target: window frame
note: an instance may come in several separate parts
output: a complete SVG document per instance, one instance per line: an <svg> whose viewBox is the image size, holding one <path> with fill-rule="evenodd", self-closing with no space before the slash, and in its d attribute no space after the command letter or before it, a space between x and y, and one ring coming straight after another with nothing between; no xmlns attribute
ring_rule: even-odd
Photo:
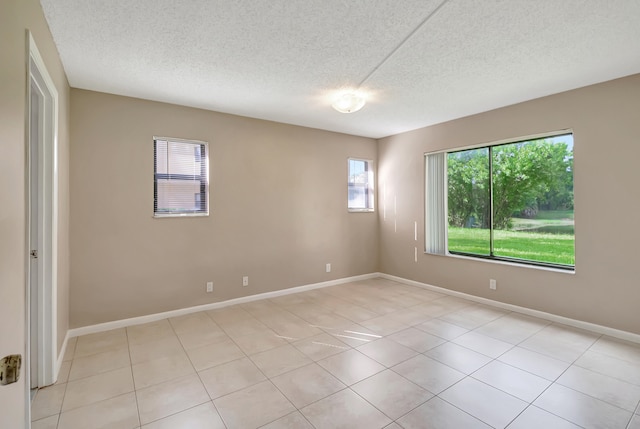
<svg viewBox="0 0 640 429"><path fill-rule="evenodd" d="M153 136L153 143L154 198L153 207L153 218L208 217L210 211L209 182L209 153L208 142L198 140ZM199 175L179 175L167 173L157 173L157 141L163 141L168 143L180 143L192 145L195 149L199 146L201 161L201 170ZM178 180L184 180L190 182L197 178L200 183L200 192L193 195L199 195L200 199L200 209L194 211L190 210L172 211L158 211L158 180L165 180L169 179ZM196 156L194 150L194 158Z"/></svg>
<svg viewBox="0 0 640 429"><path fill-rule="evenodd" d="M576 136L571 128L516 138L506 139L488 143L483 143L461 147L424 153L425 215L424 222L425 228L424 253L428 254L458 257L473 260L480 260L526 267L544 269L574 274L576 269L575 259L573 265L559 264L500 256L476 254L449 250L448 223L448 187L447 154L477 149L487 148L489 153L490 203L491 208L490 213L490 249L493 249L494 236L493 217L493 175L492 148L504 145L520 143L548 138L558 137L570 134ZM441 207L441 214L444 218L444 226L440 232L444 234L444 252L442 249L433 251L427 250L433 246L430 242L429 232L431 228L428 217L430 212L429 205L429 183L428 160L430 155L444 154L444 169L442 181L444 188L444 201ZM574 234L574 260L575 258L575 232Z"/></svg>
<svg viewBox="0 0 640 429"><path fill-rule="evenodd" d="M347 161L347 193L353 188L365 188L365 208L355 208L349 207L349 197L347 197L347 208L349 212L375 212L375 186L374 188L375 174L373 160L361 158L349 157ZM365 162L365 171L367 174L367 182L361 186L359 184L351 182L351 161Z"/></svg>

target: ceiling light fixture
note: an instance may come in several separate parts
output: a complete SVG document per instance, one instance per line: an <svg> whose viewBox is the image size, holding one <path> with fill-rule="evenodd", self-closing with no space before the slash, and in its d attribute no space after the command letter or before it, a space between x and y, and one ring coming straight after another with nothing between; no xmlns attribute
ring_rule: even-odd
<svg viewBox="0 0 640 429"><path fill-rule="evenodd" d="M351 113L355 112L359 110L364 106L366 101L363 96L355 92L345 92L339 95L335 100L332 105L335 110L342 113Z"/></svg>

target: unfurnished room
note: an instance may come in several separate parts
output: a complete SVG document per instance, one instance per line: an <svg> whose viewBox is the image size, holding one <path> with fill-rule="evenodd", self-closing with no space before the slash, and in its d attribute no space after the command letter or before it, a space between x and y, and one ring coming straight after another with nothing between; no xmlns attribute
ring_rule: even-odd
<svg viewBox="0 0 640 429"><path fill-rule="evenodd" d="M640 2L633 0L325 0L0 0L0 428L7 429L253 429L484 429L640 429L640 226Z"/></svg>

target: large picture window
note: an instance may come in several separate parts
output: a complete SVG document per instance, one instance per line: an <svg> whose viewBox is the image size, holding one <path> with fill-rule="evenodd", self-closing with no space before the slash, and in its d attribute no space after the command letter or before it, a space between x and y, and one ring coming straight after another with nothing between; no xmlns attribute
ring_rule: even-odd
<svg viewBox="0 0 640 429"><path fill-rule="evenodd" d="M209 210L208 191L208 145L204 142L170 139L154 138L154 217L200 215L208 215Z"/></svg>
<svg viewBox="0 0 640 429"><path fill-rule="evenodd" d="M427 251L431 253L448 253L571 269L575 267L573 179L573 136L570 132L546 137L427 155L426 165L427 195Z"/></svg>

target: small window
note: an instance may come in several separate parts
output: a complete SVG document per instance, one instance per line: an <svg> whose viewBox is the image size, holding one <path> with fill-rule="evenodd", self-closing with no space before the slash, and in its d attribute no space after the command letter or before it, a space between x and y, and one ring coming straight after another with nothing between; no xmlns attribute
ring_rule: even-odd
<svg viewBox="0 0 640 429"><path fill-rule="evenodd" d="M427 237L426 247L428 253L454 254L561 268L573 270L575 266L573 137L570 132L542 137L442 153L426 155L427 205L426 213Z"/></svg>
<svg viewBox="0 0 640 429"><path fill-rule="evenodd" d="M374 206L373 179L372 161L367 160L355 159L348 159L348 207L349 211L374 211Z"/></svg>
<svg viewBox="0 0 640 429"><path fill-rule="evenodd" d="M209 211L208 202L208 144L204 142L173 139L154 138L154 217L181 216L207 216Z"/></svg>

